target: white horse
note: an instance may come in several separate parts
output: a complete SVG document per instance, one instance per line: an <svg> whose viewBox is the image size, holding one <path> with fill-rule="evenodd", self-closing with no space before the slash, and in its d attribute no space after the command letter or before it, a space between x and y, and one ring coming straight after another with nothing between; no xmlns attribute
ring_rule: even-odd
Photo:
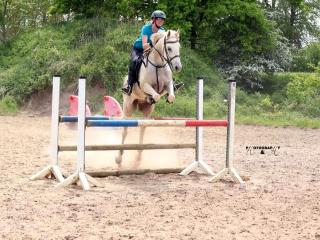
<svg viewBox="0 0 320 240"><path fill-rule="evenodd" d="M173 84L172 71L181 71L182 67L180 59L180 47L179 38L180 36L179 31L169 30L167 32L155 33L151 37L153 47L144 55L143 63L141 66L139 74L139 83L135 83L133 87L132 94L129 96L123 93L123 110L124 118L130 118L135 110L138 110L142 112L144 118L149 118L154 110L155 105L153 104L159 101L161 96L167 95L167 100L169 103L173 103L175 98ZM122 149L116 158L116 162L120 168L121 165L123 152ZM139 143L142 144L145 130L145 127L141 127L140 132ZM125 126L122 136L122 143L123 145L127 134L127 129ZM141 156L142 150L138 150L137 160L140 160ZM127 79L124 80L124 86L127 82Z"/></svg>

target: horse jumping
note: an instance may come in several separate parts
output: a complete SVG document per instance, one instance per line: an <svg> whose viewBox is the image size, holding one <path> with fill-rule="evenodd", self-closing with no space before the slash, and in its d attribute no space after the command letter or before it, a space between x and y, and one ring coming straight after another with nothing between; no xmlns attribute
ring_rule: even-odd
<svg viewBox="0 0 320 240"><path fill-rule="evenodd" d="M169 30L166 32L153 34L151 38L153 46L149 51L144 54L143 64L141 66L139 73L139 81L133 86L133 90L130 96L123 94L123 108L124 118L130 118L135 110L142 112L144 118L150 118L155 106L154 103L158 102L162 96L167 95L167 100L169 103L173 103L175 99L172 72L174 71L179 72L183 68L180 59L180 42L179 44L180 36L179 31ZM120 168L121 165L123 150L120 150L118 155L116 158L116 162ZM145 130L145 127L141 127L139 140L139 144L142 144ZM122 144L124 144L127 133L127 128L124 128L122 135ZM142 150L138 150L137 161L141 158ZM124 79L124 86L128 80Z"/></svg>

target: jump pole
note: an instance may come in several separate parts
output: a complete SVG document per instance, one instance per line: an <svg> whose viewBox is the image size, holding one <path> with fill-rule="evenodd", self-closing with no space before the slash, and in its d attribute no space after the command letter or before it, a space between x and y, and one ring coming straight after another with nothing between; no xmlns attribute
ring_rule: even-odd
<svg viewBox="0 0 320 240"><path fill-rule="evenodd" d="M196 153L195 160L188 166L182 171L181 170L180 175L187 175L192 172L199 168L203 170L206 174L214 175L214 173L211 169L203 160L203 127L196 127ZM197 80L197 99L196 104L197 116L197 120L199 121L203 120L203 78L199 77Z"/></svg>
<svg viewBox="0 0 320 240"><path fill-rule="evenodd" d="M35 180L43 178L47 176L52 175L60 182L61 182L65 179L64 178L62 174L58 165L58 156L59 126L59 109L60 87L60 76L57 75L53 76L52 89L52 106L51 129L51 144L50 142L51 148L50 157L51 159L48 166L46 167L42 170L30 177L30 180Z"/></svg>
<svg viewBox="0 0 320 240"><path fill-rule="evenodd" d="M196 148L196 144L192 143L188 143L184 144L125 144L105 145L86 145L85 147L85 151L103 151L122 150L144 150L175 149L187 149L191 148L194 149ZM70 146L67 145L63 146L59 146L59 152L68 151L77 151L77 146L69 145Z"/></svg>
<svg viewBox="0 0 320 240"><path fill-rule="evenodd" d="M77 153L77 168L76 172L58 184L57 187L61 187L76 183L76 182L80 181L81 185L84 190L90 190L90 182L94 186L99 186L99 183L92 177L85 173L85 121L86 115L85 111L86 107L86 79L83 77L79 77L78 97L78 120Z"/></svg>
<svg viewBox="0 0 320 240"><path fill-rule="evenodd" d="M235 114L235 106L236 84L236 80L229 80L229 85L228 106L228 119L227 134L226 155L226 163L224 168L210 179L210 182L219 180L220 179L224 176L228 174L232 177L234 181L241 183L239 184L244 184L244 182L233 166L234 141L234 136Z"/></svg>

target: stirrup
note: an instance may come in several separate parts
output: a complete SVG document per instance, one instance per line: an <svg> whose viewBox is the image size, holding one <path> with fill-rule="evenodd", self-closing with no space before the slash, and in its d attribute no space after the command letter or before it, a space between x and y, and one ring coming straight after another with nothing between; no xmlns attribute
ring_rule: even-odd
<svg viewBox="0 0 320 240"><path fill-rule="evenodd" d="M131 87L129 84L128 86L121 89L123 91L121 92L129 96L131 95Z"/></svg>
<svg viewBox="0 0 320 240"><path fill-rule="evenodd" d="M176 91L183 87L184 85L184 83L180 82L174 82L174 86L172 87L174 87L174 91Z"/></svg>

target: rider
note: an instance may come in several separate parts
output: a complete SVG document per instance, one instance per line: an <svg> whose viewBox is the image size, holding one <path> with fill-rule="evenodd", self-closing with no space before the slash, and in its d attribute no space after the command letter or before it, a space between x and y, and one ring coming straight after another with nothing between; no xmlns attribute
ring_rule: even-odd
<svg viewBox="0 0 320 240"><path fill-rule="evenodd" d="M160 10L157 10L152 13L151 18L153 20L142 27L140 36L135 42L132 49L131 56L131 61L129 66L128 79L127 86L121 89L124 94L130 95L132 92L133 85L138 81L137 74L140 68L142 61L141 62L143 52L149 50L152 46L151 37L152 33L163 32L166 30L161 26L163 26L166 16L164 12ZM180 83L174 85L175 90L179 88L184 84Z"/></svg>

